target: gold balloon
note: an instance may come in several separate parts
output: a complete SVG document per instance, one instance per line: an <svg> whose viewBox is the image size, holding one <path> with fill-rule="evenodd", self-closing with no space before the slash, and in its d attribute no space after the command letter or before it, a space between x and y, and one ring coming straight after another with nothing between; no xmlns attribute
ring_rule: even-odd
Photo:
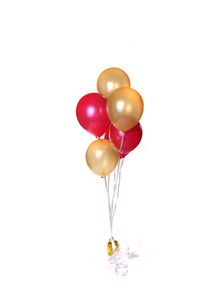
<svg viewBox="0 0 200 300"><path fill-rule="evenodd" d="M130 87L130 80L127 74L122 70L118 68L109 68L105 70L99 75L97 82L97 88L100 94L104 95L107 99L111 94L111 93L115 91L117 89L123 87Z"/></svg>
<svg viewBox="0 0 200 300"><path fill-rule="evenodd" d="M115 126L115 127L124 132L130 129L136 125L140 119L143 113L143 102L142 98L139 93L135 90L131 88L119 88L118 90L114 91L108 99L107 104L107 109L109 117L111 121Z"/></svg>
<svg viewBox="0 0 200 300"><path fill-rule="evenodd" d="M113 171L117 165L119 158L118 150L117 149L114 144L110 141L105 139L98 139L90 144L87 150L86 155L86 160L89 167L94 173L103 177L107 175Z"/></svg>

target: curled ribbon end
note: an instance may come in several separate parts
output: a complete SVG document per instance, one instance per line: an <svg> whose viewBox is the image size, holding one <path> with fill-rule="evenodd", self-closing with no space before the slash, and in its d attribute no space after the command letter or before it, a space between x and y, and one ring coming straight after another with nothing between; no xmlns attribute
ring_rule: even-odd
<svg viewBox="0 0 200 300"><path fill-rule="evenodd" d="M115 248L113 248L112 244L112 240L110 239L107 246L108 246L108 252L107 250L109 256L108 259L108 267L113 270L115 274L122 276L126 276L128 273L128 268L129 262L127 262L131 259L138 257L138 254L137 254L129 249L131 248L127 248L127 249L123 251L119 246L118 242L113 240L115 245ZM117 246L116 244L117 242Z"/></svg>

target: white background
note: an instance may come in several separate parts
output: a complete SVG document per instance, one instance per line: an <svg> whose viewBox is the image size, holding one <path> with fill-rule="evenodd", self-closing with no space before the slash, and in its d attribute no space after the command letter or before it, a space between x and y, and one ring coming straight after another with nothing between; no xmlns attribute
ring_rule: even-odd
<svg viewBox="0 0 200 300"><path fill-rule="evenodd" d="M0 291L0 300L31 299L138 299L200 299L200 259L199 152L199 113L200 103L199 80L200 74L199 1L155 1L135 0L67 1L5 1L1 0L0 5ZM130 246L141 256L130 263L129 274L126 278L116 276L106 268L106 244L109 237L107 198L104 183L88 169L85 160L85 151L94 137L82 129L77 122L75 112L77 102L84 94L96 91L96 80L101 71L109 67L120 67L128 73L133 87L140 92L144 99L145 111L141 120L144 132L143 140L138 148L129 155L124 165L119 203L115 223L115 236L123 247Z"/></svg>

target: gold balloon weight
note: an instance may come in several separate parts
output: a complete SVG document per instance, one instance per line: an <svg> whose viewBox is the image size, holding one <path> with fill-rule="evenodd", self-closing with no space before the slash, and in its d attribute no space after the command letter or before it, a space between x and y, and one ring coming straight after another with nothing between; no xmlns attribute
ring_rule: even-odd
<svg viewBox="0 0 200 300"><path fill-rule="evenodd" d="M113 254L117 252L118 254L119 252L119 244L117 240L114 240L113 236L112 238L110 238L107 244L107 251L108 255L112 256Z"/></svg>

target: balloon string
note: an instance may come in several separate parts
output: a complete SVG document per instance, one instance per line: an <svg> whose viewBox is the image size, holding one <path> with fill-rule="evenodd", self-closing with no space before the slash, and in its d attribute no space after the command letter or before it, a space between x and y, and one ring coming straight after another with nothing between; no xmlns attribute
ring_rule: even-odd
<svg viewBox="0 0 200 300"><path fill-rule="evenodd" d="M119 181L117 195L117 199L119 196L119 191L121 179L121 170L123 166L125 158L122 158L121 161L120 171L119 176Z"/></svg>
<svg viewBox="0 0 200 300"><path fill-rule="evenodd" d="M114 270L114 271L117 275L126 276L128 273L128 265L129 265L128 261L133 258L138 257L136 253L132 251L128 248L124 250L120 247L121 248L117 249L116 250L114 240L112 236L113 228L113 223L117 205L119 194L121 179L121 173L125 158L123 157L119 160L118 164L113 173L113 180L111 180L111 178L110 174L104 177L106 190L107 191L108 205L109 210L110 232L110 236L111 234L110 240L112 244L113 250L113 255L109 256L108 259L109 267ZM121 142L119 152L121 153L122 148L124 140L124 133L121 140ZM111 187L110 183L112 182L113 184L112 194L111 192ZM110 126L109 128L109 140L110 138Z"/></svg>
<svg viewBox="0 0 200 300"><path fill-rule="evenodd" d="M121 141L120 149L119 152L121 152L124 140L124 135L126 134L123 133Z"/></svg>
<svg viewBox="0 0 200 300"><path fill-rule="evenodd" d="M114 182L113 193L111 205L111 210L113 213L113 208L115 197L117 186L118 181L119 169L120 165L120 161L119 161L117 166L117 170L115 175Z"/></svg>
<svg viewBox="0 0 200 300"><path fill-rule="evenodd" d="M109 215L110 227L111 239L112 241L113 222L117 204L117 202L119 195L119 191L121 179L121 170L123 165L124 159L123 157L121 160L119 160L117 167L114 171L113 188L112 195L111 197L110 186L110 175L108 175L104 177L107 194L108 201ZM124 139L124 134L123 134L119 151L120 152L122 148Z"/></svg>
<svg viewBox="0 0 200 300"><path fill-rule="evenodd" d="M116 181L114 187L113 199L112 206L112 222L113 224L113 219L115 214L117 203L117 202L119 195L119 190L121 178L121 170L123 165L124 159L123 157L121 160L120 158L117 168L117 172ZM121 152L124 140L124 133L123 133L120 146L119 152ZM115 199L115 203L114 205L114 200L116 192L117 192L116 201Z"/></svg>
<svg viewBox="0 0 200 300"><path fill-rule="evenodd" d="M104 177L106 190L107 192L108 204L109 212L110 226L111 238L112 236L112 222L111 211L110 198L109 185L107 181L106 176Z"/></svg>
<svg viewBox="0 0 200 300"><path fill-rule="evenodd" d="M109 127L108 136L109 140L111 140L110 134L110 130L112 123L110 123Z"/></svg>
<svg viewBox="0 0 200 300"><path fill-rule="evenodd" d="M120 164L120 168L118 177L119 177L118 181L117 192L115 205L112 213L112 221L113 223L113 219L115 214L117 203L119 196L119 192L121 180L121 170L124 162L124 158L122 158Z"/></svg>

